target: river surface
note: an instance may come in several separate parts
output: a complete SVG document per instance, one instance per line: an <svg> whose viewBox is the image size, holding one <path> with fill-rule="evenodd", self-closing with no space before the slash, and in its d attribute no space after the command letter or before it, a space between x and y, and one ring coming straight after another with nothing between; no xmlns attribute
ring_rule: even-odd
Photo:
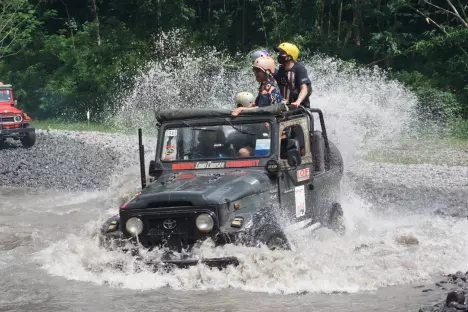
<svg viewBox="0 0 468 312"><path fill-rule="evenodd" d="M326 311L417 311L419 307L439 301L447 293L432 286L440 278L436 273L427 275L417 263L424 254L414 249L412 264L403 248L396 253L389 248L379 247L380 260L370 258L378 255L355 255L345 265L341 262L330 263L330 250L335 242L333 238L318 240L320 244L329 243L327 255L301 256L270 254L266 251L257 251L265 256L261 263L270 267L255 272L249 252L240 268L223 274L203 268L180 270L176 273L158 274L154 273L114 272L101 267L100 271L96 269L107 256L104 251L98 249L92 237L92 232L107 209L108 196L107 192L92 192L66 193L54 191L41 191L29 188L0 187L0 270L2 282L0 286L0 311L155 311L297 311L315 310ZM314 273L298 273L294 265L298 265ZM396 286L379 287L379 280L384 284L401 284ZM281 256L292 262L292 266L280 260ZM406 270L410 283L404 283ZM424 281L413 281L418 274ZM399 268L407 260L407 268ZM393 261L399 265L390 264L386 261ZM421 292L430 287L433 291ZM317 246L318 252L325 247ZM283 267L275 270L274 265ZM352 255L341 254L346 258ZM442 229L440 224L436 228Z"/></svg>

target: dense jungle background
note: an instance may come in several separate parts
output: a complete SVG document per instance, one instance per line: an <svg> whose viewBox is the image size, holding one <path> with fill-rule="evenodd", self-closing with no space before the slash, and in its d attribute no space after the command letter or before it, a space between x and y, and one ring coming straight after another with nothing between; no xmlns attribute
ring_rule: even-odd
<svg viewBox="0 0 468 312"><path fill-rule="evenodd" d="M123 89L132 87L132 77L151 61L160 60L181 53L181 63L185 48L202 55L216 52L225 55L234 68L246 60L246 54L257 48L265 48L272 52L272 46L283 41L289 41L299 45L303 60L319 52L365 66L377 66L388 70L390 78L398 79L419 96L421 116L440 119L455 118L468 120L468 2L461 0L192 0L0 0L0 81L13 84L15 93L20 105L36 119L71 117L84 120L89 109L92 113L92 117L115 109L119 104L115 96ZM175 30L183 48L157 48L166 33Z"/></svg>

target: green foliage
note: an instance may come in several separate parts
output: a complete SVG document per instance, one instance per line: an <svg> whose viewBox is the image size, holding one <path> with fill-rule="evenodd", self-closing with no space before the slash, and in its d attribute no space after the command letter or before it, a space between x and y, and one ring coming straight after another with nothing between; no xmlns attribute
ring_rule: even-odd
<svg viewBox="0 0 468 312"><path fill-rule="evenodd" d="M39 118L65 116L83 121L89 109L95 118L113 111L121 104L115 95L118 91L132 86L134 75L152 61L164 59L184 52L184 46L172 46L167 43L162 51L157 45L165 39L163 34L177 28L180 40L186 47L215 46L222 51L236 56L243 55L259 47L272 51L272 46L282 41L290 41L296 44L305 58L317 52L335 56L360 64L376 65L390 70L393 76L404 82L420 96L420 112L426 118L438 118L443 120L457 117L468 118L468 27L464 23L468 8L460 5L461 1L453 1L461 18L457 17L446 1L433 2L438 8L427 1L407 0L264 0L137 0L133 1L113 0L87 0L80 2L65 0L0 0L0 81L12 83L21 106Z"/></svg>
<svg viewBox="0 0 468 312"><path fill-rule="evenodd" d="M30 41L32 40L34 33L41 23L37 18L37 15L34 7L26 0L0 0L0 59L8 56L15 55Z"/></svg>

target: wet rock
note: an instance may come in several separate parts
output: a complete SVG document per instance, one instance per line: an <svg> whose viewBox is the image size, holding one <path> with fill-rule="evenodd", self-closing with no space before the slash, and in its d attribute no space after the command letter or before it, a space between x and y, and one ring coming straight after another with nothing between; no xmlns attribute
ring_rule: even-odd
<svg viewBox="0 0 468 312"><path fill-rule="evenodd" d="M463 304L460 304L455 302L451 302L449 305L449 307L456 308L454 309L465 311L463 310L468 310L468 306Z"/></svg>
<svg viewBox="0 0 468 312"><path fill-rule="evenodd" d="M457 272L454 274L447 274L447 280L440 281L434 285L439 286L441 290L445 290L445 287L440 287L444 284L446 285L448 283L456 285L452 286L452 291L447 294L446 300L435 305L430 308L426 307L421 308L419 311L444 312L459 312L461 311L468 312L468 284L466 282L468 275L461 272ZM453 290L454 286L456 290ZM426 290L424 288L423 292Z"/></svg>
<svg viewBox="0 0 468 312"><path fill-rule="evenodd" d="M463 292L461 291L451 291L447 296L446 301L446 305L450 307L450 303L454 302L460 304L464 304L465 302L465 297Z"/></svg>
<svg viewBox="0 0 468 312"><path fill-rule="evenodd" d="M401 244L402 245L415 245L419 244L419 241L414 235L410 234L408 235L402 235L396 238L397 243Z"/></svg>

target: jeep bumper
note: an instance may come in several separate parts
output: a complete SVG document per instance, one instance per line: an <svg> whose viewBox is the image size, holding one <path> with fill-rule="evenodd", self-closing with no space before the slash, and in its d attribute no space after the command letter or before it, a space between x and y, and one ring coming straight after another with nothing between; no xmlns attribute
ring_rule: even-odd
<svg viewBox="0 0 468 312"><path fill-rule="evenodd" d="M12 129L0 128L0 137L20 137L25 135L30 132L34 132L35 130L35 128L14 128Z"/></svg>
<svg viewBox="0 0 468 312"><path fill-rule="evenodd" d="M195 259L173 260L149 261L144 264L156 268L160 267L165 268L172 267L183 268L187 268L199 264L203 264L209 267L216 268L224 268L230 265L236 266L239 265L239 260L235 257L223 257L219 258Z"/></svg>

